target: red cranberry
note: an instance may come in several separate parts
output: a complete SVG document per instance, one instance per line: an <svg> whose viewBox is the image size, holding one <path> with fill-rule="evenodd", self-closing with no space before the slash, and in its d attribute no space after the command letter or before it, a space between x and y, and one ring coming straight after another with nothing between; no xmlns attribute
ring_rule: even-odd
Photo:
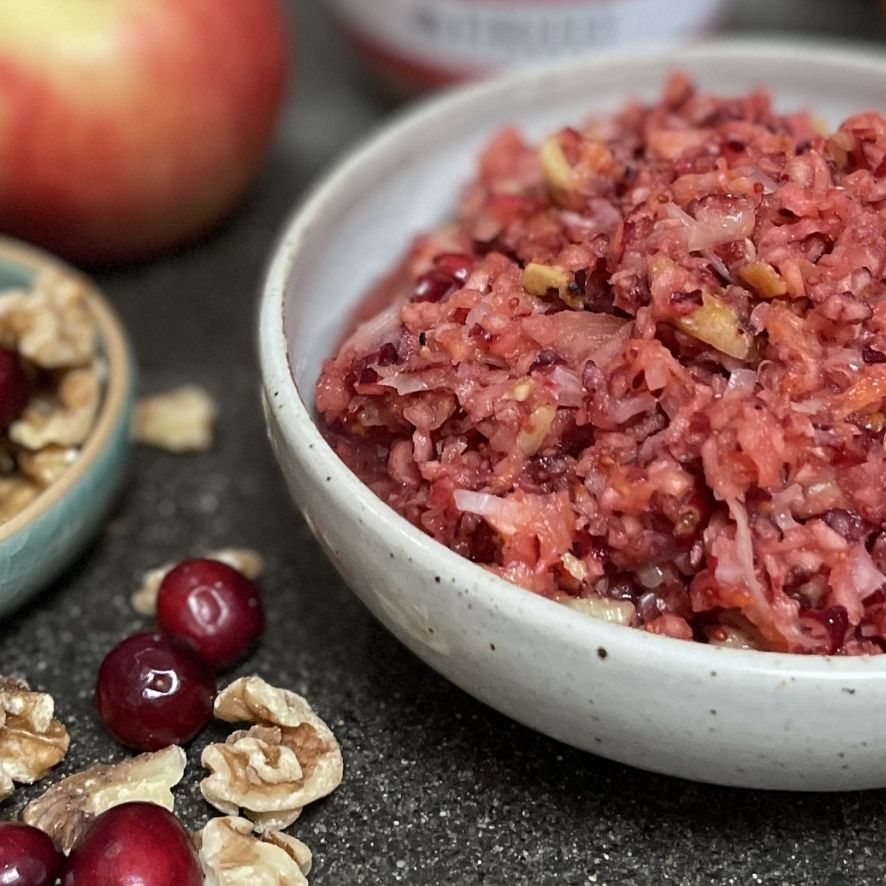
<svg viewBox="0 0 886 886"><path fill-rule="evenodd" d="M846 609L841 604L824 609L814 609L808 608L800 610L800 616L818 622L825 630L829 642L828 655L835 655L843 645L850 626Z"/></svg>
<svg viewBox="0 0 886 886"><path fill-rule="evenodd" d="M434 261L436 267L448 275L459 284L463 285L468 279L473 268L473 261L470 256L457 253L445 253L437 256Z"/></svg>
<svg viewBox="0 0 886 886"><path fill-rule="evenodd" d="M211 670L195 650L182 640L153 633L145 633L130 637L119 644L105 657L98 674L95 696L98 712L107 729L121 742L141 751L156 750L172 744L186 743L197 734L211 714L215 691L215 683Z"/></svg>
<svg viewBox="0 0 886 886"><path fill-rule="evenodd" d="M377 364L381 366L387 366L395 364L399 361L399 354L397 348L392 342L388 342L380 348L377 353L376 360Z"/></svg>
<svg viewBox="0 0 886 886"><path fill-rule="evenodd" d="M414 302L430 302L435 303L440 301L456 287L450 275L435 269L422 275L416 282L414 297Z"/></svg>
<svg viewBox="0 0 886 886"><path fill-rule="evenodd" d="M438 302L457 288L464 285L471 273L473 266L472 257L456 253L444 253L436 257L434 261L435 267L420 277L416 282L413 298L414 302Z"/></svg>
<svg viewBox="0 0 886 886"><path fill-rule="evenodd" d="M62 882L64 886L202 886L203 879L199 862L187 831L175 817L161 806L144 802L128 802L112 808L97 817L77 842L67 860Z"/></svg>
<svg viewBox="0 0 886 886"><path fill-rule="evenodd" d="M183 638L193 643L207 662L218 670L229 667L242 658L257 641L264 627L264 614L255 584L234 568L215 560L207 559L193 559L182 562L165 576L160 586L157 604L158 627L167 634Z"/></svg>
<svg viewBox="0 0 886 886"><path fill-rule="evenodd" d="M30 383L19 358L15 352L4 348L0 348L0 432L4 431L16 420L23 410L30 395Z"/></svg>
<svg viewBox="0 0 886 886"><path fill-rule="evenodd" d="M61 874L63 858L56 849L48 835L34 827L14 822L1 822L0 827L0 885L5 886L52 886Z"/></svg>

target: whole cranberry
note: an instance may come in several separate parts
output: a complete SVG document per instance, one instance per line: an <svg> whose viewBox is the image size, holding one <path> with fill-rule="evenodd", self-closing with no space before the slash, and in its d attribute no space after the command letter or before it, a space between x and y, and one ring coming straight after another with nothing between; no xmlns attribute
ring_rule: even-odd
<svg viewBox="0 0 886 886"><path fill-rule="evenodd" d="M126 639L108 653L99 670L95 693L96 706L103 723L119 741L140 751L157 750L172 744L186 743L198 733L211 714L216 688L212 672L196 651L183 641L156 633L142 633Z"/></svg>
<svg viewBox="0 0 886 886"><path fill-rule="evenodd" d="M48 835L36 828L18 822L1 822L0 827L0 885L5 886L52 886L61 874L63 861L63 857L56 849Z"/></svg>
<svg viewBox="0 0 886 886"><path fill-rule="evenodd" d="M234 568L213 559L192 559L180 563L165 576L159 588L157 607L158 625L164 633L189 640L209 664L218 669L229 667L242 658L257 641L264 627L264 614L255 584Z"/></svg>
<svg viewBox="0 0 886 886"><path fill-rule="evenodd" d="M30 395L30 383L17 354L13 351L0 347L0 432L5 432L8 428L19 416L23 410Z"/></svg>
<svg viewBox="0 0 886 886"><path fill-rule="evenodd" d="M66 862L62 882L63 886L202 886L203 879L199 862L187 831L173 815L161 806L144 802L128 802L112 808L98 816L76 843Z"/></svg>

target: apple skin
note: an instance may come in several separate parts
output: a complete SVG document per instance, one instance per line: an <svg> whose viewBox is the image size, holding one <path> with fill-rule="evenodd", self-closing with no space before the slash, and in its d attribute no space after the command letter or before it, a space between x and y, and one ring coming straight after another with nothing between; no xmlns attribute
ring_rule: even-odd
<svg viewBox="0 0 886 886"><path fill-rule="evenodd" d="M81 264L113 264L145 258L198 237L228 214L252 184L268 148L282 104L292 53L280 0L4 0L0 4L0 231L31 241Z"/></svg>

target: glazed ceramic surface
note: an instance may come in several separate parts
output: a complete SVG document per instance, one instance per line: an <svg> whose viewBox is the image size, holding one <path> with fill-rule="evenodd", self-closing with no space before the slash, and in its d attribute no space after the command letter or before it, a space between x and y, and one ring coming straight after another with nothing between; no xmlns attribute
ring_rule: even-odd
<svg viewBox="0 0 886 886"><path fill-rule="evenodd" d="M129 430L134 394L134 370L128 345L118 320L99 293L90 287L88 294L89 305L97 324L101 349L107 372L102 403L94 428L76 459L61 478L24 510L0 527L0 619L50 582L82 549L96 532L123 480L129 448ZM27 286L37 273L50 268L74 275L76 271L45 254L8 239L0 238L0 291L12 286Z"/></svg>
<svg viewBox="0 0 886 886"><path fill-rule="evenodd" d="M699 47L676 55L603 57L542 72L516 75L445 96L402 116L338 166L298 210L279 243L268 276L261 309L260 342L265 404L271 440L293 496L329 557L362 601L411 651L465 690L513 718L562 741L643 768L727 785L800 790L835 790L886 786L886 658L817 658L719 648L675 640L597 621L506 583L427 538L383 504L347 470L324 441L313 419L313 387L321 365L342 333L349 313L370 283L400 255L414 233L447 218L459 184L471 175L476 152L494 129L514 121L533 137L621 104L628 96L655 98L668 71L679 66L692 74L704 89L727 93L768 85L781 108L807 107L834 124L851 112L886 107L886 60L822 46L723 43Z"/></svg>

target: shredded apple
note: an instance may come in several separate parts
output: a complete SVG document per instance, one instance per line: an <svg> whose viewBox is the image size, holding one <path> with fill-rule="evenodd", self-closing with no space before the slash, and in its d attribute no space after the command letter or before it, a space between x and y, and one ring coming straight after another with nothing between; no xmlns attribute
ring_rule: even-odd
<svg viewBox="0 0 886 886"><path fill-rule="evenodd" d="M851 116L830 136L807 113L777 115L763 90L732 99L705 95L680 74L672 76L658 105L629 104L616 115L562 130L534 148L512 129L497 134L479 158L477 176L463 191L454 222L417 238L406 256L370 294L360 325L324 366L315 399L330 441L346 464L384 501L440 542L517 585L604 618L669 636L740 647L818 654L880 653L886 644L886 118L875 112Z"/></svg>

